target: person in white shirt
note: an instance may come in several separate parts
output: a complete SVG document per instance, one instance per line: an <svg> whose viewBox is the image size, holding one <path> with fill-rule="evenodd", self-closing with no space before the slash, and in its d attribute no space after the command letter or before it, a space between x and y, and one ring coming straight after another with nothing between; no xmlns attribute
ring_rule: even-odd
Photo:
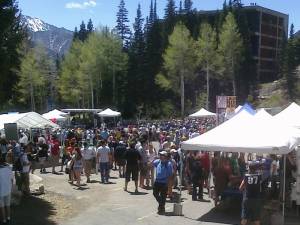
<svg viewBox="0 0 300 225"><path fill-rule="evenodd" d="M104 183L108 183L109 181L109 174L111 158L111 153L110 148L106 145L106 141L105 140L101 140L100 142L100 146L97 150L97 162L99 165L101 178L101 182Z"/></svg>
<svg viewBox="0 0 300 225"><path fill-rule="evenodd" d="M19 138L19 143L22 144L24 144L26 146L28 143L28 138L25 133L22 133L21 136L20 140Z"/></svg>
<svg viewBox="0 0 300 225"><path fill-rule="evenodd" d="M94 158L96 157L96 153L94 148L93 145L88 146L88 143L86 142L84 142L84 145L81 151L84 161L84 171L87 178L87 183L90 183L90 179L91 171L93 163Z"/></svg>
<svg viewBox="0 0 300 225"><path fill-rule="evenodd" d="M0 203L0 212L3 224L5 224L10 221L10 211L11 193L13 179L13 176L12 167L5 163L5 159L0 155Z"/></svg>

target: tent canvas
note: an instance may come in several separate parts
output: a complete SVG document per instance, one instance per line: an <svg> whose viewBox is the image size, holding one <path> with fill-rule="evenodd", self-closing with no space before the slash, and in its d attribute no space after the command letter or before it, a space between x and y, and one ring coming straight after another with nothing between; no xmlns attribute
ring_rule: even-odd
<svg viewBox="0 0 300 225"><path fill-rule="evenodd" d="M274 116L274 117L277 122L284 121L284 123L290 126L297 127L295 128L300 128L300 106L293 102L289 106L279 113Z"/></svg>
<svg viewBox="0 0 300 225"><path fill-rule="evenodd" d="M260 119L266 120L273 119L273 116L266 111L266 110L262 108L263 109L258 110L256 114L254 116L255 118Z"/></svg>
<svg viewBox="0 0 300 225"><path fill-rule="evenodd" d="M107 108L107 109L97 114L101 117L117 117L121 116L121 113L116 111L110 110L112 109Z"/></svg>
<svg viewBox="0 0 300 225"><path fill-rule="evenodd" d="M208 117L212 117L216 116L216 114L208 111L206 109L202 108L200 110L188 116L191 118L195 118Z"/></svg>
<svg viewBox="0 0 300 225"><path fill-rule="evenodd" d="M42 115L45 118L49 120L55 119L58 120L65 120L68 118L64 117L68 115L68 113L65 113L56 109L53 110L48 112Z"/></svg>
<svg viewBox="0 0 300 225"><path fill-rule="evenodd" d="M296 129L280 124L276 124L270 119L268 120L258 119L245 110L241 110L236 116L213 129L195 138L189 140L182 143L182 148L186 150L198 150L213 151L236 152L260 153L279 154L287 154L300 144L300 132Z"/></svg>
<svg viewBox="0 0 300 225"><path fill-rule="evenodd" d="M8 114L4 114L0 115L0 129L4 129L4 124L9 123L16 123L19 129L20 128L24 129L39 128L45 128L49 127L56 128L60 127L56 124L46 119L41 115L35 112L30 112L26 113L20 113Z"/></svg>

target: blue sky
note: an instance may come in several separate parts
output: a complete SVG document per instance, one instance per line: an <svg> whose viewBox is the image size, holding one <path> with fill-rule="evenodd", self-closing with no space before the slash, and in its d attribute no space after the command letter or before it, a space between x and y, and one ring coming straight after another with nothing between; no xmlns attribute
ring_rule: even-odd
<svg viewBox="0 0 300 225"><path fill-rule="evenodd" d="M120 0L19 0L19 7L24 15L26 15L39 18L50 24L60 27L64 27L73 31L75 26L79 26L82 20L87 22L89 18L91 18L95 26L103 25L107 25L111 28L115 26L116 14ZM255 1L259 5L278 11L289 14L290 18L290 23L294 23L296 31L300 29L300 0L244 0L242 1L246 6ZM126 6L129 12L130 23L133 23L138 3L141 3L143 15L145 18L149 11L149 7L151 0L125 0ZM194 7L200 10L209 10L221 8L224 0L194 0ZM159 17L163 18L164 9L166 4L166 0L157 0ZM179 6L179 0L176 0L177 5Z"/></svg>

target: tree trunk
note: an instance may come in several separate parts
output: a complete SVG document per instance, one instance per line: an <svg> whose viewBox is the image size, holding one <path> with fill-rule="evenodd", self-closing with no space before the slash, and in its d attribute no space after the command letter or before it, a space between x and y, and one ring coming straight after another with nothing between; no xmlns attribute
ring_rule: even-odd
<svg viewBox="0 0 300 225"><path fill-rule="evenodd" d="M89 76L90 80L90 84L91 98L91 108L94 109L94 93L93 89L92 76L91 75Z"/></svg>
<svg viewBox="0 0 300 225"><path fill-rule="evenodd" d="M35 111L35 106L34 91L32 82L30 82L30 90L31 104L31 110L34 111Z"/></svg>
<svg viewBox="0 0 300 225"><path fill-rule="evenodd" d="M116 95L115 97L116 93L115 92L116 85L115 70L113 65L113 103L115 106Z"/></svg>
<svg viewBox="0 0 300 225"><path fill-rule="evenodd" d="M209 74L209 67L208 62L206 68L206 73L207 85L207 89L206 104L206 109L209 110L209 89L210 91L209 86L210 77Z"/></svg>
<svg viewBox="0 0 300 225"><path fill-rule="evenodd" d="M236 87L235 76L234 61L234 57L232 57L232 78L233 92L233 96L236 96Z"/></svg>
<svg viewBox="0 0 300 225"><path fill-rule="evenodd" d="M181 88L180 86L181 98L181 117L184 118L185 103L184 99L185 101L185 95L184 91L185 93L184 84L184 77L183 73L181 73L180 78L180 84Z"/></svg>

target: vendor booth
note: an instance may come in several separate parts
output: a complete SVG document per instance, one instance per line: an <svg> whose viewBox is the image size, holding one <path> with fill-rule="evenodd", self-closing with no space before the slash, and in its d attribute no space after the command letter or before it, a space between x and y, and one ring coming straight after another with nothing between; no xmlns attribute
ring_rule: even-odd
<svg viewBox="0 0 300 225"><path fill-rule="evenodd" d="M286 162L286 155L295 149L300 143L300 132L299 130L281 123L275 123L273 119L266 114L266 112L262 111L256 116L245 110L240 110L236 116L204 134L184 142L182 142L182 149L186 150L203 151L211 151L213 152L217 151L234 153L232 152L247 153L254 153L278 155L284 155L283 166L285 172ZM283 180L283 193L285 193L285 175L284 173ZM285 195L283 195L283 213L284 216L285 200Z"/></svg>
<svg viewBox="0 0 300 225"><path fill-rule="evenodd" d="M116 111L110 110L112 109L107 108L107 109L97 114L101 117L117 117L121 116L121 113Z"/></svg>
<svg viewBox="0 0 300 225"><path fill-rule="evenodd" d="M46 119L41 115L35 112L30 112L26 113L18 113L4 114L0 115L0 129L4 129L4 124L12 123L16 123L19 130L20 129L42 128L40 129L48 128L58 128L60 127L56 124L47 119Z"/></svg>
<svg viewBox="0 0 300 225"><path fill-rule="evenodd" d="M48 112L42 115L45 119L51 120L53 122L59 121L63 121L67 120L68 113L65 113L56 109L53 110Z"/></svg>
<svg viewBox="0 0 300 225"><path fill-rule="evenodd" d="M300 106L293 102L286 108L282 111L275 115L274 118L278 121L284 121L285 124L291 126L298 128L300 128Z"/></svg>
<svg viewBox="0 0 300 225"><path fill-rule="evenodd" d="M200 109L200 110L190 115L189 114L189 118L197 118L210 117L214 117L217 115L214 113L210 112L203 108Z"/></svg>

